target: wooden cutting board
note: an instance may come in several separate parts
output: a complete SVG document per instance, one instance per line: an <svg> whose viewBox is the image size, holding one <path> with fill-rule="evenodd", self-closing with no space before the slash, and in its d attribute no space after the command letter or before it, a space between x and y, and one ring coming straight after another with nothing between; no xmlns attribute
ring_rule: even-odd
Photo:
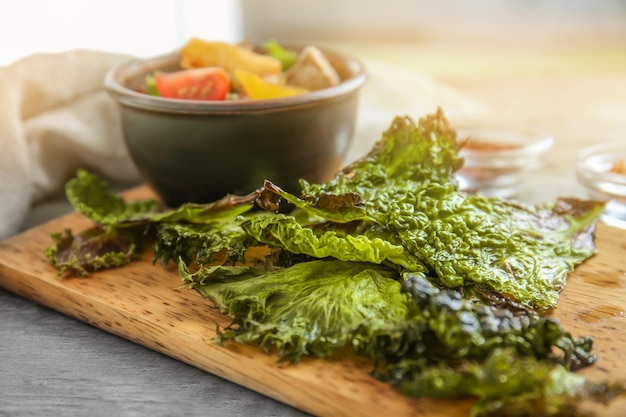
<svg viewBox="0 0 626 417"><path fill-rule="evenodd" d="M90 221L77 213L72 213L0 242L0 286L24 297L112 333L177 359L310 413L320 416L402 416L455 417L468 416L473 399L454 400L410 399L369 375L372 366L369 361L347 354L328 359L307 358L297 365L278 363L275 356L267 354L253 346L232 345L220 346L214 342L216 325L225 326L230 320L212 308L210 302L194 291L182 287L176 271L153 263L149 250L141 260L120 268L98 272L87 278L59 279L57 272L43 256L43 250L51 244L50 233L69 228L77 232L91 225ZM595 351L599 356L598 363L579 372L593 380L622 379L626 369L626 231L599 224L597 232L598 254L579 267L569 278L554 315L573 335L591 335L595 341ZM598 415L615 417L624 415L626 399L620 399L605 407L596 408ZM125 194L130 199L150 197L147 187L140 187Z"/></svg>

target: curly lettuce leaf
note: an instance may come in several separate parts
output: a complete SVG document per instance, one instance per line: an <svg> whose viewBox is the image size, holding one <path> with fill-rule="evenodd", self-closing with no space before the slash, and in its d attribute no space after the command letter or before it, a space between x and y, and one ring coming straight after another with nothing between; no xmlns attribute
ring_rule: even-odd
<svg viewBox="0 0 626 417"><path fill-rule="evenodd" d="M154 247L155 258L166 264L170 261L177 262L181 260L187 264L194 263L200 266L213 265L232 265L243 264L247 265L254 263L258 268L264 263L264 269L271 269L275 266L285 266L291 263L284 255L280 248L271 248L249 236L240 226L241 218L235 218L217 222L199 224L187 223L161 223L156 229L157 237Z"/></svg>
<svg viewBox="0 0 626 417"><path fill-rule="evenodd" d="M586 337L576 338L562 328L557 321L529 311L513 312L507 308L492 305L485 302L482 298L468 297L457 290L437 287L426 278L408 273L404 278L402 290L412 295L412 304L405 325L408 329L402 332L407 335L404 339L405 346L394 352L387 350L385 356L389 362L426 358L437 361L444 360L451 363L464 359L483 359L496 348L514 348L517 355L548 359L560 363L568 369L574 370L592 365L598 357L592 352L592 340Z"/></svg>
<svg viewBox="0 0 626 417"><path fill-rule="evenodd" d="M171 261L177 262L181 258L187 263L195 262L204 265L213 264L218 258L218 254L223 254L234 263L243 258L247 246L246 244L247 237L236 224L229 226L221 222L219 224L213 223L200 224L184 223L162 223L157 229L157 239L154 246L155 259L160 260L164 265Z"/></svg>
<svg viewBox="0 0 626 417"><path fill-rule="evenodd" d="M51 263L59 269L59 275L71 273L84 277L97 270L111 268L127 264L139 256L142 231L130 229L107 229L98 226L85 230L74 236L70 229L62 233L52 233L54 243L44 251L46 257L50 259Z"/></svg>
<svg viewBox="0 0 626 417"><path fill-rule="evenodd" d="M522 409L556 415L583 396L619 392L619 388L593 385L569 372L595 361L590 338L575 339L554 322L533 313L554 307L569 271L594 253L594 226L604 204L566 199L535 206L458 192L453 175L463 163L457 153L455 133L440 110L415 122L407 117L397 117L373 150L323 185L301 181L303 192L300 198L269 182L249 196L230 196L209 205L186 205L169 210L151 201L125 203L96 178L83 173L67 187L72 205L103 226L101 238L124 231L156 231L155 257L163 262L178 261L180 277L193 289L211 300L234 319L231 326L218 334L221 342L255 343L267 350L277 350L283 360L297 362L304 355L327 356L348 346L378 362L379 377L413 396L444 396L472 395L480 398L475 415ZM281 199L296 207L289 215L277 213ZM67 268L86 272L78 262L70 255ZM250 253L257 249L265 253L251 260ZM270 212L250 211L254 203ZM519 375L511 371L512 366L525 368ZM482 302L483 298L506 307L502 308Z"/></svg>
<svg viewBox="0 0 626 417"><path fill-rule="evenodd" d="M219 231L218 235L227 236L230 232L224 227L238 216L250 210L259 196L260 190L245 196L235 196L229 195L211 204L185 204L175 209L162 208L156 200L150 199L128 202L113 192L108 183L98 176L83 170L78 170L76 176L66 184L66 192L68 199L75 209L94 221L97 225L75 237L69 232L62 236L59 232L52 235L54 244L45 250L45 254L62 274L71 271L81 276L87 276L90 271L124 265L135 258L140 236L151 234L154 229L158 230L160 225L167 224L184 229L189 224L204 225L205 232L203 236L210 236L206 231ZM163 238L155 244L156 256L165 263L170 259L177 259L185 252L191 253L190 244L186 248L173 246L184 243L184 239L170 240ZM231 246L230 255L234 257L234 252L237 243L229 243L223 238L214 238L213 241L221 241L223 246L216 251ZM212 254L208 251L196 253L208 262L212 260ZM161 232L160 237L173 235ZM188 236L191 234L181 232L180 235Z"/></svg>
<svg viewBox="0 0 626 417"><path fill-rule="evenodd" d="M486 286L527 306L539 310L547 310L556 306L559 293L564 287L567 276L576 266L595 253L595 246L590 243L595 230L595 222L603 209L603 203L587 203L561 200L541 206L526 206L515 202L485 198L481 196L468 197L461 200L454 194L441 196L438 205L446 207L445 212L440 212L427 202L423 212L428 213L427 218L418 224L398 231L401 240L409 250L418 255L443 284L451 288L474 284ZM580 210L561 211L563 205L585 207Z"/></svg>
<svg viewBox="0 0 626 417"><path fill-rule="evenodd" d="M352 192L340 195L323 193L309 201L305 201L283 190L268 180L264 182L264 195L268 193L273 193L299 209L307 213L309 216L321 218L330 221L340 223L345 223L358 220L371 221L375 220L368 216L364 203L360 195Z"/></svg>
<svg viewBox="0 0 626 417"><path fill-rule="evenodd" d="M234 318L232 326L219 336L222 342L254 343L267 350L278 350L281 359L293 362L298 362L303 354L325 357L344 347L358 347L378 332L385 333L390 324L404 320L408 310L408 294L400 292L400 283L396 280L397 272L381 266L365 263L330 260L317 260L295 264L291 267L271 273L263 273L247 267L205 267L191 274L184 262L179 263L179 270L184 282L214 302L221 310Z"/></svg>
<svg viewBox="0 0 626 417"><path fill-rule="evenodd" d="M134 219L157 214L158 204L156 200L152 199L137 201L128 203L121 197L114 193L107 181L95 174L80 169L76 172L76 177L67 182L65 189L68 200L75 210L102 225L113 225L130 222Z"/></svg>
<svg viewBox="0 0 626 417"><path fill-rule="evenodd" d="M588 338L575 338L561 327L557 321L528 311L513 312L508 309L486 304L479 298L465 296L459 291L435 286L425 278L409 274L403 282L403 290L411 294L412 299L407 318L396 332L403 335L399 343L391 344L385 339L371 338L364 349L371 357L384 357L384 365L378 368L376 376L411 397L449 398L469 395L479 399L472 410L472 416L576 416L582 401L605 403L615 397L626 394L623 384L609 384L593 382L571 371L593 364L597 358L592 352L592 341Z"/></svg>
<svg viewBox="0 0 626 417"><path fill-rule="evenodd" d="M293 253L304 254L318 258L324 258L331 257L339 260L361 262L370 262L374 264L389 262L415 272L421 272L425 271L423 264L400 245L395 245L383 237L364 234L341 234L336 230L327 230L318 236L312 227L303 226L292 216L280 214L273 216L259 216L245 220L241 225L248 235L261 242L279 246Z"/></svg>
<svg viewBox="0 0 626 417"><path fill-rule="evenodd" d="M268 351L278 351L282 360L298 362L304 354L326 358L341 349L350 348L375 360L374 375L412 397L451 398L470 395L479 398L471 413L476 416L506 415L519 416L531 415L558 416L572 415L581 400L605 401L625 392L622 386L596 383L570 372L577 367L588 366L595 360L589 338L575 339L553 320L534 315L514 315L509 310L462 298L458 291L438 288L424 278L411 276L401 284L395 271L373 264L327 260L304 262L274 273L265 273L249 267L206 267L192 273L184 262L179 262L179 271L187 285L213 301L219 309L234 318L231 326L218 334L219 342L253 343ZM561 355L554 354L554 349L563 351Z"/></svg>
<svg viewBox="0 0 626 417"><path fill-rule="evenodd" d="M436 114L425 116L416 124L409 117L396 118L381 140L367 156L348 167L326 184L309 184L302 180L303 194L301 199L288 195L289 202L308 212L326 220L329 234L336 228L337 221L335 211L309 203L323 197L328 198L359 194L359 210L366 212L358 218L364 223L379 225L385 231L380 238L389 242L393 247L402 248L405 259L397 255L392 262L402 267L421 263L429 274L451 288L473 285L485 286L531 308L542 310L554 308L569 272L594 253L593 238L595 222L604 208L603 203L561 200L543 205L533 206L479 195L467 196L457 190L453 175L463 162L457 153L456 133L449 125L441 109ZM278 231L274 223L267 223L268 231L254 230L257 238L266 234L283 244L294 238L294 232L286 227ZM353 237L348 234L332 239L347 241ZM311 234L306 224L302 226L302 236ZM343 242L335 244L338 249L350 243Z"/></svg>
<svg viewBox="0 0 626 417"><path fill-rule="evenodd" d="M98 176L83 170L78 170L76 176L66 184L66 193L69 201L76 210L101 225L121 227L142 224L165 222L180 222L203 223L218 221L234 217L250 210L260 192L254 192L245 196L238 196L228 195L214 203L204 204L186 203L175 209L161 208L155 199L149 199L131 202L127 202L121 197L114 193L107 182Z"/></svg>
<svg viewBox="0 0 626 417"><path fill-rule="evenodd" d="M429 364L422 361L406 361L390 368L386 380L410 397L448 398L462 396L472 396L478 399L471 412L473 417L494 417L498 416L517 417L581 417L586 416L580 410L580 406L585 400L605 404L614 398L625 394L624 387L613 384L596 383L569 371L563 365L529 356L518 356L513 348L497 348L490 352L484 361L471 360L455 366L444 362Z"/></svg>
<svg viewBox="0 0 626 417"><path fill-rule="evenodd" d="M395 194L402 194L413 191L412 186L424 184L418 188L427 188L429 183L443 184L454 183L454 174L464 163L457 151L456 132L450 125L442 110L438 109L436 113L421 118L417 123L408 116L396 117L389 128L383 134L382 138L366 156L346 167L329 182L321 184L311 184L305 181L301 181L304 199L315 198L323 194L338 195L353 193L360 195L365 202L370 214L384 212L385 203L377 209L378 204L384 203L383 199Z"/></svg>

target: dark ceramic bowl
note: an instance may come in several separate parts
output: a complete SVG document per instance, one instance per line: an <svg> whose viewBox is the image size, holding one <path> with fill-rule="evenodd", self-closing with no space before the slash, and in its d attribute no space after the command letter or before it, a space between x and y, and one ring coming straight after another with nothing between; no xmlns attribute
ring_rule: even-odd
<svg viewBox="0 0 626 417"><path fill-rule="evenodd" d="M214 201L228 194L248 194L261 186L266 179L291 192L299 192L298 182L301 177L313 183L328 181L341 167L352 140L358 105L358 92L367 79L365 68L358 59L320 47L343 81L336 86L293 97L267 100L209 102L205 101L166 99L137 92L146 75L156 70L171 71L178 69L179 55L173 54L129 62L111 69L105 79L105 88L119 106L125 143L131 157L146 181L168 206L174 207L186 202L205 203Z"/></svg>

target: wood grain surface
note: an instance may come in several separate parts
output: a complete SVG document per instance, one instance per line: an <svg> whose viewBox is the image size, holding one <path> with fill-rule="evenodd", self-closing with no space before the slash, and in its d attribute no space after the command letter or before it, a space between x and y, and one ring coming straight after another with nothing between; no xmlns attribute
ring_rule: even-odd
<svg viewBox="0 0 626 417"><path fill-rule="evenodd" d="M318 416L468 416L472 400L439 401L428 399L411 400L370 376L371 362L347 354L329 359L307 359L294 366L277 362L275 356L266 354L255 347L238 345L218 346L214 340L216 325L225 326L230 320L211 308L211 303L195 292L182 287L177 272L152 263L151 255L148 251L141 260L120 268L99 272L88 278L59 279L57 272L42 255L43 249L51 244L50 233L68 228L78 231L89 226L90 222L79 214L71 213L0 243L0 286L35 302L151 349ZM596 380L614 380L622 378L625 371L626 317L626 232L599 224L597 234L598 254L579 267L570 277L554 314L566 328L576 335L589 335L594 338L599 360L595 365L582 371L583 375ZM626 408L626 400L619 400L599 409L599 416L621 416ZM126 194L129 199L147 195L147 189L141 187Z"/></svg>

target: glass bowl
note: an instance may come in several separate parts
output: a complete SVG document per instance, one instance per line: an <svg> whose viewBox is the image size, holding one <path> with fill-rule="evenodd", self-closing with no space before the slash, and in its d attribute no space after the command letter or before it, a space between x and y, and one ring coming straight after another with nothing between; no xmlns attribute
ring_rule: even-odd
<svg viewBox="0 0 626 417"><path fill-rule="evenodd" d="M459 153L464 159L464 166L458 171L456 176L461 190L469 194L478 193L484 195L505 198L511 198L517 196L523 188L524 174L537 169L542 165L544 154L553 146L553 138L543 130L533 127L516 127L509 125L477 125L461 125L456 128L458 141L460 148Z"/></svg>
<svg viewBox="0 0 626 417"><path fill-rule="evenodd" d="M624 228L626 224L626 143L621 141L599 143L585 148L578 153L576 164L576 173L579 183L585 187L589 198L608 202L600 219L605 223Z"/></svg>

